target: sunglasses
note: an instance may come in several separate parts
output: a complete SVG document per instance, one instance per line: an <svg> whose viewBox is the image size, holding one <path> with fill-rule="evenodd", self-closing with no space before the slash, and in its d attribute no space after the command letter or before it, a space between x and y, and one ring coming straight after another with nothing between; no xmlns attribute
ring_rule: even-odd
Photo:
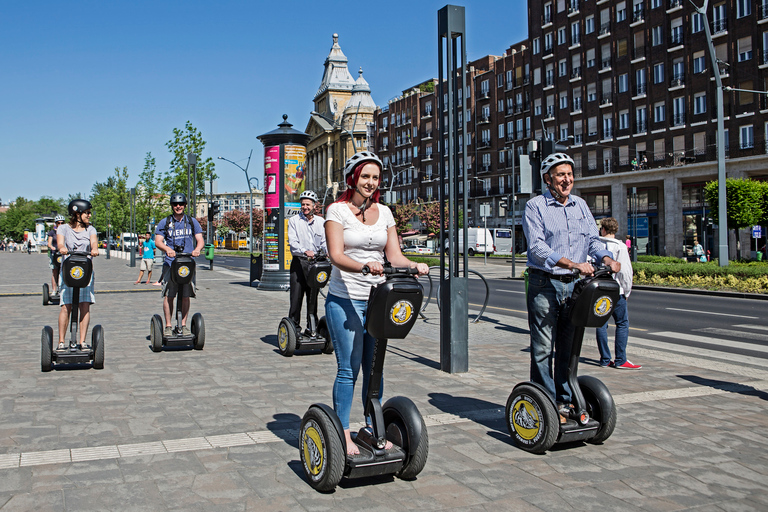
<svg viewBox="0 0 768 512"><path fill-rule="evenodd" d="M176 207L179 206L185 207L186 205L186 203L172 203L172 207Z"/></svg>

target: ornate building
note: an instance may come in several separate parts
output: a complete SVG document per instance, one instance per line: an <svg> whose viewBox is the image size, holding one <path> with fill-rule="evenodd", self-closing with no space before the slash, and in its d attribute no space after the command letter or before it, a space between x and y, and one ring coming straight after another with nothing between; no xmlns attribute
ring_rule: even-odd
<svg viewBox="0 0 768 512"><path fill-rule="evenodd" d="M316 191L321 199L329 188L329 195L335 197L340 183L343 179L342 173L344 163L348 157L358 151L368 149L373 123L374 112L377 108L371 96L370 86L363 77L362 67L359 71L359 78L355 81L349 71L347 58L342 51L338 42L338 34L333 34L333 44L329 54L324 63L324 72L321 84L314 98L314 108L305 131L311 137L307 149L307 188Z"/></svg>

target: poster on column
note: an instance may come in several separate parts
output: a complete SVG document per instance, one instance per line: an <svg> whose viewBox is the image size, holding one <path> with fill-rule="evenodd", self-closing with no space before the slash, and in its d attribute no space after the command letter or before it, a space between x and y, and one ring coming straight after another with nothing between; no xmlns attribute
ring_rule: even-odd
<svg viewBox="0 0 768 512"><path fill-rule="evenodd" d="M265 180L265 215L264 238L264 270L280 270L279 251L279 240L278 225L280 201L280 146L272 146L265 148L264 172Z"/></svg>
<svg viewBox="0 0 768 512"><path fill-rule="evenodd" d="M300 195L305 189L306 147L297 145L285 145L284 150L283 181L285 189L284 216L284 261L285 269L289 269L292 261L292 255L290 251L288 237L288 222L290 218L300 213Z"/></svg>

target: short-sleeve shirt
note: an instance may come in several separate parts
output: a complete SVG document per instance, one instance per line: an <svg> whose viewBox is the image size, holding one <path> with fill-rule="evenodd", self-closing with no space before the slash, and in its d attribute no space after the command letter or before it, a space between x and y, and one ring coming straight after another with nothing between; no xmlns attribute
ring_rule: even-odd
<svg viewBox="0 0 768 512"><path fill-rule="evenodd" d="M61 234L64 238L64 242L65 246L69 252L90 252L91 249L90 242L91 235L96 235L97 233L95 228L90 224L84 231L76 231L68 224L63 224L57 229L57 234Z"/></svg>
<svg viewBox="0 0 768 512"><path fill-rule="evenodd" d="M165 244L170 247L181 246L184 253L192 253L196 246L195 236L202 233L201 226L197 220L185 214L180 221L176 221L173 216L167 217L161 220L157 226L155 234L163 236ZM170 265L174 259L165 254L164 263ZM171 221L166 233L166 225L170 219Z"/></svg>
<svg viewBox="0 0 768 512"><path fill-rule="evenodd" d="M151 240L146 240L142 242L143 251L142 255L143 259L154 259L154 250L156 246L154 241L150 239Z"/></svg>
<svg viewBox="0 0 768 512"><path fill-rule="evenodd" d="M388 228L395 226L393 215L387 206L378 203L379 217L375 225L367 225L355 216L346 203L334 203L329 206L326 216L326 222L332 221L341 224L343 228L344 250L345 255L362 264L372 261L384 263L384 250L386 245ZM371 287L385 281L385 277L370 275L365 276L360 273L342 271L333 266L329 287L329 293L342 298L349 298L355 300L368 300Z"/></svg>
<svg viewBox="0 0 768 512"><path fill-rule="evenodd" d="M53 248L53 252L57 252L58 248L57 232L55 227L48 232L47 236L51 238L52 240L51 244Z"/></svg>

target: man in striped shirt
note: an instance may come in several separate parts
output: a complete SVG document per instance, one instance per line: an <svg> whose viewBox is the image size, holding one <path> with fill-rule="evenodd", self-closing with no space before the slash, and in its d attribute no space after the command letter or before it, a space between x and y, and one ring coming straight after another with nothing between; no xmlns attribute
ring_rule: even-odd
<svg viewBox="0 0 768 512"><path fill-rule="evenodd" d="M541 164L542 179L547 187L543 194L527 201L523 227L528 244L527 261L529 280L527 301L529 325L531 336L531 381L540 384L557 401L561 424L567 420L572 397L567 380L567 371L574 330L565 310L566 299L571 296L577 276L572 272L577 269L582 276L594 274L594 268L587 260L588 255L608 265L614 272L619 272L620 264L612 259L611 254L599 239L596 222L585 201L571 194L574 182L572 158L563 153L555 153L545 158ZM555 362L553 379L552 363L553 354Z"/></svg>

